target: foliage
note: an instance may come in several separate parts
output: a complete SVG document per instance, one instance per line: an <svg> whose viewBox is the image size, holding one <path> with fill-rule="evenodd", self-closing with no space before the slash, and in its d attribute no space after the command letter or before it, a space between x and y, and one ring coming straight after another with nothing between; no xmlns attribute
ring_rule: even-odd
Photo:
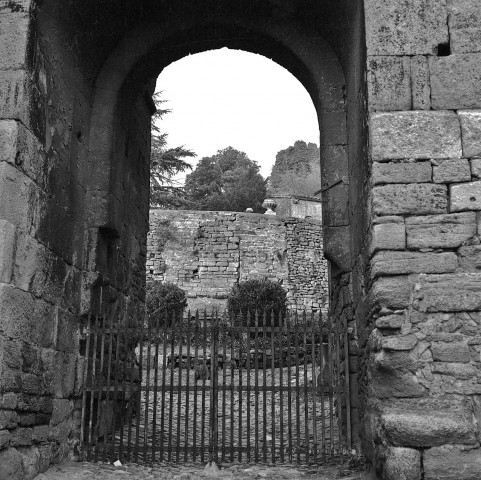
<svg viewBox="0 0 481 480"><path fill-rule="evenodd" d="M269 190L269 194L314 196L321 188L320 160L320 151L316 144L297 140L294 145L278 152L276 156L276 161L271 171Z"/></svg>
<svg viewBox="0 0 481 480"><path fill-rule="evenodd" d="M147 318L151 325L155 325L158 317L162 318L165 312L169 314L169 324L171 319L180 320L187 305L186 292L175 284L167 282L163 283L160 281L151 281L147 282L146 297L146 310Z"/></svg>
<svg viewBox="0 0 481 480"><path fill-rule="evenodd" d="M159 120L171 110L167 109L162 109L161 106L166 101L161 99L162 92L158 92L152 97L157 108L157 112L152 116L151 127L152 134L151 139L150 176L150 207L179 208L186 206L186 202L183 188L177 185L173 178L176 174L184 172L192 169L192 166L184 159L197 156L194 152L182 146L172 148L168 148L167 143L167 133L161 133L159 128L156 123Z"/></svg>
<svg viewBox="0 0 481 480"><path fill-rule="evenodd" d="M257 213L263 213L262 204L266 196L266 182L260 174L257 162L250 160L246 154L231 147L228 147L217 152L214 156L202 158L193 172L187 176L185 187L187 197L191 204L194 204L196 209L202 210L243 211L250 207Z"/></svg>
<svg viewBox="0 0 481 480"><path fill-rule="evenodd" d="M240 313L243 315L250 314L251 324L255 324L255 316L256 310L262 316L266 311L267 319L267 325L270 325L270 316L273 312L276 320L281 316L285 317L287 306L287 299L286 292L280 284L266 279L262 280L253 279L241 282L234 286L228 296L227 307L230 315L236 315Z"/></svg>

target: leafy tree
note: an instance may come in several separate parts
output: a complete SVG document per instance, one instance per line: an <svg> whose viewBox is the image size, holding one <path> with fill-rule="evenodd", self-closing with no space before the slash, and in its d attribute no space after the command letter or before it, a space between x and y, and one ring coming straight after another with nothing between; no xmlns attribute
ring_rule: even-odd
<svg viewBox="0 0 481 480"><path fill-rule="evenodd" d="M279 151L276 156L276 161L273 167L269 181L269 193L283 195L296 195L313 196L321 187L320 160L320 151L316 144L298 140L291 146L286 149Z"/></svg>
<svg viewBox="0 0 481 480"><path fill-rule="evenodd" d="M197 156L194 152L182 146L171 148L167 147L167 133L162 133L156 123L160 119L171 110L167 109L163 109L162 105L166 101L161 99L162 92L158 92L152 97L157 108L157 112L152 116L151 125L151 132L150 183L150 207L179 208L186 205L184 190L181 186L177 185L173 178L176 174L184 172L192 169L192 166L184 159Z"/></svg>
<svg viewBox="0 0 481 480"><path fill-rule="evenodd" d="M148 321L154 326L158 318L164 319L164 315L167 314L167 323L170 324L172 319L180 320L187 305L187 301L186 292L175 284L167 282L163 283L157 280L147 282L146 289L146 312Z"/></svg>
<svg viewBox="0 0 481 480"><path fill-rule="evenodd" d="M202 158L193 172L186 177L185 188L188 200L196 209L204 210L244 211L249 207L259 214L263 212L262 204L266 196L266 182L260 174L257 162L250 160L246 154L231 147L228 147L217 152L214 156Z"/></svg>

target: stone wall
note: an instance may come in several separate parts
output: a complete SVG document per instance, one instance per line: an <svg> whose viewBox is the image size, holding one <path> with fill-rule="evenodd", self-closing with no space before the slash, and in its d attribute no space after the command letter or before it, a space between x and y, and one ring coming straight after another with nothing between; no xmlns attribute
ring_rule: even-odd
<svg viewBox="0 0 481 480"><path fill-rule="evenodd" d="M280 281L287 292L290 309L327 310L327 263L322 254L322 227L319 221L307 219L282 219L278 217L265 215L225 212L171 211L154 209L150 213L150 232L148 236L147 269L147 278L175 283L188 293L190 309L218 308L224 310L228 293L236 283L254 278Z"/></svg>
<svg viewBox="0 0 481 480"><path fill-rule="evenodd" d="M365 349L361 367L361 391L367 400L364 421L366 436L365 451L370 452L381 478L477 479L481 471L480 429L481 379L480 223L481 195L480 165L481 141L481 68L481 2L466 0L394 2L366 0L365 5L371 152L371 204L372 220L368 277L371 298L366 308L366 323L360 326L360 347Z"/></svg>

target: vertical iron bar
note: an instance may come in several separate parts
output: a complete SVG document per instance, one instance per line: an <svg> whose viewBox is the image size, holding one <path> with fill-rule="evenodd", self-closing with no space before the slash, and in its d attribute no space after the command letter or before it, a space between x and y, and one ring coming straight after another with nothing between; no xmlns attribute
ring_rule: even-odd
<svg viewBox="0 0 481 480"><path fill-rule="evenodd" d="M304 413L305 433L305 445L306 451L305 456L306 460L306 464L309 464L309 414L308 407L309 409L308 388L308 361L309 355L307 343L307 316L304 308L303 315L303 323L302 327L303 333L304 363L303 373L304 387L304 395L305 403L304 407L305 409ZM311 349L311 356L312 354L312 347Z"/></svg>
<svg viewBox="0 0 481 480"><path fill-rule="evenodd" d="M167 311L164 310L162 320L163 335L162 348L162 383L161 387L162 391L161 398L161 425L160 432L161 438L159 456L160 463L164 461L165 439L165 410L166 392L167 386L166 382L167 372L167 346L169 335L172 335L172 331L169 324L169 319Z"/></svg>
<svg viewBox="0 0 481 480"><path fill-rule="evenodd" d="M284 442L284 387L283 383L284 363L284 351L288 354L288 348L283 346L285 345L284 340L285 324L286 320L280 312L279 314L279 324L280 328L279 339L279 354L280 358L279 373L279 388L280 392L279 399L279 408L280 412L279 419L280 447L280 460L282 464L284 461L284 451L285 447ZM287 361L287 355L286 358Z"/></svg>
<svg viewBox="0 0 481 480"><path fill-rule="evenodd" d="M291 346L292 340L291 333L292 323L291 321L293 316L289 313L287 317L287 334L288 356L288 369L287 376L288 398L288 456L289 462L292 462L293 448L292 421L292 358L292 353Z"/></svg>
<svg viewBox="0 0 481 480"><path fill-rule="evenodd" d="M246 333L247 331L246 340L246 371L247 375L246 396L246 408L247 406L246 415L246 452L247 462L251 462L251 357L250 353L251 347L250 341L251 333L251 316L248 310L247 316Z"/></svg>
<svg viewBox="0 0 481 480"><path fill-rule="evenodd" d="M136 417L136 435L134 453L134 461L138 464L139 454L140 431L141 413L142 384L143 370L143 352L144 330L144 323L142 318L139 325L139 341L138 345L139 349L139 377L138 392L136 396L137 400ZM119 338L120 336L120 329L119 331Z"/></svg>
<svg viewBox="0 0 481 480"><path fill-rule="evenodd" d="M243 380L242 371L243 370L239 369L238 380L239 378L238 393L239 404L238 433L238 461L242 461L242 417L243 407L242 409L243 399L243 389L242 391L243 384ZM241 316L241 326L243 321L242 314ZM242 332L242 326L240 331Z"/></svg>
<svg viewBox="0 0 481 480"><path fill-rule="evenodd" d="M182 316L179 320L177 317L177 313L174 309L173 314L175 321L179 323L177 328L178 336L179 353L178 354L179 361L178 370L178 378L177 405L177 427L175 453L176 457L176 461L178 464L180 460L181 440L181 416L182 412L181 408L182 404L182 393L183 367L183 353L184 349L183 336L183 321ZM189 374L187 370L187 378Z"/></svg>
<svg viewBox="0 0 481 480"><path fill-rule="evenodd" d="M228 333L227 322L228 317L226 312L224 312L223 318L221 335L222 343L223 366L222 373L222 462L225 462L226 452L226 444L225 440L226 432L226 391L227 349L227 343ZM233 365L234 359L232 355L230 361L230 367L232 371Z"/></svg>
<svg viewBox="0 0 481 480"><path fill-rule="evenodd" d="M321 417L321 455L322 461L324 464L326 457L326 428L325 405L324 386L325 382L325 378L326 360L324 344L324 323L321 318L320 349L320 376L319 387L320 395Z"/></svg>
<svg viewBox="0 0 481 480"><path fill-rule="evenodd" d="M191 337L191 315L189 310L188 312L186 328L187 345L186 346L187 351L186 380L185 403L185 421L184 440L185 444L184 449L184 462L187 462L188 458L189 438L189 417L190 395L190 387L191 365L190 358L191 360L191 345L190 341Z"/></svg>
<svg viewBox="0 0 481 480"><path fill-rule="evenodd" d="M113 320L113 316L111 313L108 324L109 336L109 341L107 361L107 371L106 394L106 403L105 408L108 413L110 407L114 408L111 405L111 382L112 364L113 342L113 327L114 329ZM108 432L104 436L104 444L103 448L102 461L105 462L107 458L106 452L108 448L107 444ZM114 437L112 433L112 441Z"/></svg>
<svg viewBox="0 0 481 480"><path fill-rule="evenodd" d="M102 409L102 396L105 388L105 382L103 381L104 375L104 359L105 337L105 323L103 319L100 326L100 364L98 377L99 381L98 385L97 410L97 416L96 423L98 427L100 424L100 413ZM99 453L99 446L96 440L96 445L94 457L94 461L97 462Z"/></svg>
<svg viewBox="0 0 481 480"><path fill-rule="evenodd" d="M327 361L328 365L328 372L329 386L328 390L329 404L329 424L330 432L329 430L330 442L330 455L332 460L334 457L334 433L333 410L334 382L333 369L333 365L332 342L332 338L331 319L329 315L327 319L328 341L328 357Z"/></svg>
<svg viewBox="0 0 481 480"><path fill-rule="evenodd" d="M174 382L174 373L176 360L175 359L175 319L174 312L170 312L168 316L170 317L171 334L171 338L170 361L171 361L170 368L169 396L169 417L168 422L169 426L168 437L168 461L171 462L172 460L172 440L173 420L173 416Z"/></svg>
<svg viewBox="0 0 481 480"><path fill-rule="evenodd" d="M346 409L346 426L347 444L348 454L350 454L352 449L351 417L350 378L349 353L349 344L347 323L347 319L345 317L344 322L344 344L345 366L345 387Z"/></svg>
<svg viewBox="0 0 481 480"><path fill-rule="evenodd" d="M295 375L296 407L296 440L297 462L299 465L300 461L300 438L301 434L300 429L301 425L300 424L300 400L301 392L299 375L300 377L300 366L299 333L299 315L296 309L295 320L295 347L296 355L295 368L296 366Z"/></svg>
<svg viewBox="0 0 481 480"><path fill-rule="evenodd" d="M158 392L159 349L160 334L159 325L159 315L156 315L154 333L155 349L154 376L154 396L153 415L152 438L152 463L155 463L156 449L156 440L157 414ZM131 381L132 384L132 378Z"/></svg>
<svg viewBox="0 0 481 480"><path fill-rule="evenodd" d="M90 390L90 394L93 395L92 389L93 385L89 375L89 363L92 323L91 313L87 318L87 323L85 331L85 358L83 378L82 406L80 439L81 445L81 452L83 461L87 456L87 452L89 447L88 442L85 442L86 438L86 417L87 395L87 390ZM87 439L90 435L90 430L87 428Z"/></svg>
<svg viewBox="0 0 481 480"><path fill-rule="evenodd" d="M89 441L88 460L92 459L91 458L91 453L92 446L94 441L92 436L93 432L93 413L95 394L97 390L97 383L98 383L96 375L97 355L98 328L98 316L95 316L93 334L94 334L93 341L92 364L92 392L90 400L89 423Z"/></svg>
<svg viewBox="0 0 481 480"><path fill-rule="evenodd" d="M121 356L123 354L124 358L123 363L121 357L121 368L122 372L121 379L121 387L120 387L122 403L122 412L120 416L119 443L119 460L124 463L123 454L124 428L126 417L125 403L127 399L126 392L126 380L127 358L128 360L127 352L128 340L128 335L125 329L126 309L124 309L122 317L124 325L122 325L122 321L120 321L120 328L122 329L124 336L124 349L120 348Z"/></svg>
<svg viewBox="0 0 481 480"><path fill-rule="evenodd" d="M271 453L272 462L274 465L276 458L276 454L275 456L276 448L275 437L276 433L275 424L275 412L276 408L275 393L275 357L276 359L275 342L276 329L275 314L273 309L271 315L271 326L270 330L271 342L271 387L272 389L271 396Z"/></svg>
<svg viewBox="0 0 481 480"><path fill-rule="evenodd" d="M264 463L267 463L267 404L266 406L267 398L267 390L266 392L267 384L266 372L267 368L266 342L267 326L267 313L264 309L263 316L263 329L262 342L263 368L262 377L263 412L263 459Z"/></svg>
<svg viewBox="0 0 481 480"><path fill-rule="evenodd" d="M203 324L203 336L202 334L203 344L202 346L203 350L203 360L202 383L202 404L201 415L202 419L201 428L201 461L204 462L205 460L205 418L206 410L205 405L206 387L207 365L207 355L206 351L207 335L207 323L206 312L204 309Z"/></svg>
<svg viewBox="0 0 481 480"><path fill-rule="evenodd" d="M144 422L144 439L143 454L144 462L148 461L147 460L148 434L149 420L148 422L149 414L150 392L151 361L151 347L152 341L151 322L148 318L147 331L147 353L146 378L145 399ZM144 318L140 321L144 322Z"/></svg>
<svg viewBox="0 0 481 480"><path fill-rule="evenodd" d="M255 412L254 410L255 418L255 458L255 463L258 463L259 459L259 388L258 379L259 367L258 363L259 351L259 344L258 340L259 330L259 313L257 310L255 313L255 328L254 332L255 338L255 346L254 350L255 360L254 358L255 366Z"/></svg>
<svg viewBox="0 0 481 480"><path fill-rule="evenodd" d="M197 452L197 418L198 404L197 406L198 399L197 374L201 371L199 367L199 359L198 355L199 341L199 312L197 309L195 313L194 337L195 341L194 360L194 399L193 422L193 445L192 454L193 460L195 463Z"/></svg>
<svg viewBox="0 0 481 480"><path fill-rule="evenodd" d="M119 370L120 351L121 333L121 329L117 321L114 326L114 331L116 332L115 351L115 361L113 369L114 379L113 404L112 408L113 412L112 419L112 441L111 450L112 460L116 457L118 458L118 450L116 455L116 428L117 418L116 411L118 407L119 379L120 379Z"/></svg>
<svg viewBox="0 0 481 480"><path fill-rule="evenodd" d="M216 361L217 354L215 336L215 323L216 319L215 315L211 315L210 336L210 353L211 351L210 379L209 398L210 396L209 407L210 414L209 421L209 462L214 461L214 452L215 432L216 416L215 401L216 403L215 394L215 377L217 376L216 367L217 362Z"/></svg>
<svg viewBox="0 0 481 480"><path fill-rule="evenodd" d="M234 369L231 369L231 374L230 379L231 383L230 414L230 458L231 464L234 460L234 441L235 435L234 428L235 396L235 382ZM235 354L234 339L236 332L238 331L239 337L239 343L240 345L242 341L242 335L243 333L240 325L237 331L236 328L235 316L235 312L230 312L230 319L232 331L231 340L231 357L233 358ZM239 349L238 360L240 364L241 361L241 356L242 348L239 344ZM238 376L242 375L242 369L241 365L238 365Z"/></svg>
<svg viewBox="0 0 481 480"><path fill-rule="evenodd" d="M315 336L317 329L316 321L315 320L314 313L312 310L311 317L311 333L312 355L312 400L313 404L312 411L312 420L313 442L313 463L317 465L317 397L317 380L316 365L317 359L316 344L316 340ZM321 333L320 341L322 344L322 331Z"/></svg>
<svg viewBox="0 0 481 480"><path fill-rule="evenodd" d="M335 363L336 361L337 384L337 411L338 429L339 451L342 460L343 449L342 446L342 401L341 378L341 374L340 369L341 365L340 358L340 339L341 331L339 323L336 327L336 331L335 338L336 342L335 344L336 354Z"/></svg>

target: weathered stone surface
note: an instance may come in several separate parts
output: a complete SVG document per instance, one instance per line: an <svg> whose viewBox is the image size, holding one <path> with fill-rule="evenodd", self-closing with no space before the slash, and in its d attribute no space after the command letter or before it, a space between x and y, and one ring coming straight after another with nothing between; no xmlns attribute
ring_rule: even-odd
<svg viewBox="0 0 481 480"><path fill-rule="evenodd" d="M0 120L0 162L4 161L12 163L15 161L17 150L16 146L18 133L17 122L13 120Z"/></svg>
<svg viewBox="0 0 481 480"><path fill-rule="evenodd" d="M23 68L26 60L29 22L29 15L27 10L23 12L7 13L2 14L0 21L0 70L12 69L13 70Z"/></svg>
<svg viewBox="0 0 481 480"><path fill-rule="evenodd" d="M9 445L11 435L9 431L9 430L4 429L6 430L0 430L0 449L2 449L8 446L8 443Z"/></svg>
<svg viewBox="0 0 481 480"><path fill-rule="evenodd" d="M430 162L390 163L373 162L372 169L373 184L394 183L420 183L431 182L432 178L432 168Z"/></svg>
<svg viewBox="0 0 481 480"><path fill-rule="evenodd" d="M419 282L415 288L414 297L416 298L415 307L422 312L451 312L481 310L481 273L460 273L462 274L419 275Z"/></svg>
<svg viewBox="0 0 481 480"><path fill-rule="evenodd" d="M16 237L16 228L10 222L0 219L0 240L1 238L0 247L0 283L10 283L12 278Z"/></svg>
<svg viewBox="0 0 481 480"><path fill-rule="evenodd" d="M435 161L435 165L433 167L433 181L436 183L444 183L463 182L471 180L471 171L469 161L466 159L447 159L445 160L439 160Z"/></svg>
<svg viewBox="0 0 481 480"><path fill-rule="evenodd" d="M17 425L18 419L18 415L16 412L9 410L0 410L0 429L12 429L16 427Z"/></svg>
<svg viewBox="0 0 481 480"><path fill-rule="evenodd" d="M459 248L457 252L458 253L459 271L462 272L476 272L481 270L481 245L474 245L470 246L464 246Z"/></svg>
<svg viewBox="0 0 481 480"><path fill-rule="evenodd" d="M471 170L472 176L474 177L481 178L481 158L478 159L476 158L470 160Z"/></svg>
<svg viewBox="0 0 481 480"><path fill-rule="evenodd" d="M410 214L414 215L444 213L447 209L447 189L445 185L419 184L400 185L396 184L379 186L373 188L373 209L375 214L380 215L391 215Z"/></svg>
<svg viewBox="0 0 481 480"><path fill-rule="evenodd" d="M366 0L365 5L367 55L403 55L432 54L436 52L437 45L448 41L448 32L446 22L446 0L415 0L409 3L399 2L392 4L382 0Z"/></svg>
<svg viewBox="0 0 481 480"><path fill-rule="evenodd" d="M444 57L431 57L430 62L431 84L431 92L432 108L436 110L450 109L475 108L481 108L481 53L472 53L470 54L455 54Z"/></svg>
<svg viewBox="0 0 481 480"><path fill-rule="evenodd" d="M402 223L387 223L375 225L373 226L372 231L371 252L375 252L379 250L403 250L406 246L406 229L403 221Z"/></svg>
<svg viewBox="0 0 481 480"><path fill-rule="evenodd" d="M470 158L476 156L481 158L481 110L471 110L467 111L458 111L458 115L460 119L462 135L463 156Z"/></svg>
<svg viewBox="0 0 481 480"><path fill-rule="evenodd" d="M405 335L395 335L382 338L382 348L386 350L405 351L412 350L418 341L415 335L411 334Z"/></svg>
<svg viewBox="0 0 481 480"><path fill-rule="evenodd" d="M477 0L447 0L450 41L452 53L468 53L481 51L481 3Z"/></svg>
<svg viewBox="0 0 481 480"><path fill-rule="evenodd" d="M457 158L462 156L460 124L455 112L414 111L412 112L396 112L374 113L370 114L370 130L372 154L373 160L379 161L393 159L413 158L418 159L443 158Z"/></svg>
<svg viewBox="0 0 481 480"><path fill-rule="evenodd" d="M421 452L418 450L408 448L394 447L388 447L384 453L385 459L383 474L385 480L421 480L422 476L421 469Z"/></svg>
<svg viewBox="0 0 481 480"><path fill-rule="evenodd" d="M424 453L423 461L424 471L424 480L436 480L440 479L447 480L479 480L481 469L481 449L464 449L459 446L446 445L428 449Z"/></svg>
<svg viewBox="0 0 481 480"><path fill-rule="evenodd" d="M25 472L22 461L22 456L17 449L13 448L9 448L0 452L0 479L14 479L16 480L25 478Z"/></svg>
<svg viewBox="0 0 481 480"><path fill-rule="evenodd" d="M481 180L476 182L473 182L456 185L450 185L450 210L453 212L471 210L481 210Z"/></svg>
<svg viewBox="0 0 481 480"><path fill-rule="evenodd" d="M376 327L382 329L397 329L401 328L404 322L404 315L391 315L383 316L377 319L376 320Z"/></svg>
<svg viewBox="0 0 481 480"><path fill-rule="evenodd" d="M369 106L370 110L375 111L410 110L412 101L411 99L410 76L410 61L409 57L403 56L377 56L368 58L368 63L367 77L369 97Z"/></svg>
<svg viewBox="0 0 481 480"><path fill-rule="evenodd" d="M476 441L475 425L472 420L472 412L468 403L464 404L453 399L431 398L417 398L412 400L408 399L387 402L381 409L381 437L385 437L393 446L414 447L431 447L451 443L474 445Z"/></svg>
<svg viewBox="0 0 481 480"><path fill-rule="evenodd" d="M477 232L476 216L474 212L468 212L464 213L431 216L412 217L406 219L407 244L408 248L451 248L458 247L464 242L474 236Z"/></svg>
<svg viewBox="0 0 481 480"><path fill-rule="evenodd" d="M409 304L409 300L411 292L411 285L407 276L394 276L392 277L383 277L379 278L374 282L373 289L373 294L374 298L379 304L382 307L394 309L401 309L406 308Z"/></svg>
<svg viewBox="0 0 481 480"><path fill-rule="evenodd" d="M411 372L406 373L394 371L384 370L375 367L371 369L370 386L370 394L374 397L379 399L394 398L409 398L422 397L427 394L427 388L420 384L416 376Z"/></svg>
<svg viewBox="0 0 481 480"><path fill-rule="evenodd" d="M455 378L464 380L469 379L476 377L477 370L472 364L468 363L456 363L438 362L434 361L432 364L432 373L437 373L439 374L451 376Z"/></svg>
<svg viewBox="0 0 481 480"><path fill-rule="evenodd" d="M411 59L411 79L412 101L412 110L430 110L431 106L431 98L430 79L428 57L426 56L413 56Z"/></svg>
<svg viewBox="0 0 481 480"><path fill-rule="evenodd" d="M464 342L450 342L446 343L442 342L433 342L431 346L432 355L435 361L448 362L468 363L470 360L470 353L468 344Z"/></svg>
<svg viewBox="0 0 481 480"><path fill-rule="evenodd" d="M398 275L416 273L439 273L454 272L458 265L457 256L453 253L432 253L406 252L386 252L382 251L377 253L371 261L371 266L372 276L391 275Z"/></svg>

